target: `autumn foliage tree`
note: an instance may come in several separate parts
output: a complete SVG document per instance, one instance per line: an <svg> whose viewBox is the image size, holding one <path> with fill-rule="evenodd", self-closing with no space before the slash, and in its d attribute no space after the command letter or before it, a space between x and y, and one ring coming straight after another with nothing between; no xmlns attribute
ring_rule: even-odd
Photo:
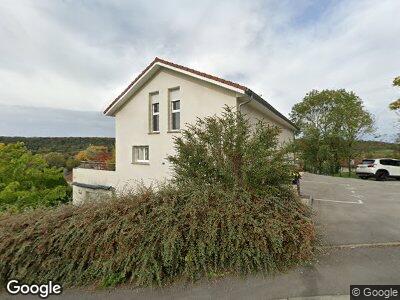
<svg viewBox="0 0 400 300"><path fill-rule="evenodd" d="M107 168L108 166L109 165L115 163L115 150L113 149L110 151L107 146L99 146L91 145L86 149L84 150L79 152L75 155L75 159L78 161L83 162L83 161L92 162L99 164L99 166L103 168Z"/></svg>

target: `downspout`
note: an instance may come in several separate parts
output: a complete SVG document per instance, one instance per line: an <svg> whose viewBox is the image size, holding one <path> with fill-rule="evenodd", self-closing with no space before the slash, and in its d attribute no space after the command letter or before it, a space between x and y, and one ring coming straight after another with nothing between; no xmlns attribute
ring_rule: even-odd
<svg viewBox="0 0 400 300"><path fill-rule="evenodd" d="M251 94L249 100L248 100L244 102L239 104L238 109L239 112L241 112L241 107L249 103L253 100L253 94Z"/></svg>

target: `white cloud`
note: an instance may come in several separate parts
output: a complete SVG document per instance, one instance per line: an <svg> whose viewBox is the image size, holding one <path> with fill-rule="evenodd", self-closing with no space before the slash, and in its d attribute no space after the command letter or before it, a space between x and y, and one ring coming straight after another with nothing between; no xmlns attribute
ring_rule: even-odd
<svg viewBox="0 0 400 300"><path fill-rule="evenodd" d="M366 1L216 1L170 1L166 2L136 1L63 1L0 1L0 103L67 108L101 110L113 98L156 56L164 57L186 65L243 83L262 95L272 104L285 113L311 89L342 88L353 90L364 99L367 108L376 115L381 130L390 135L395 115L387 109L390 100L398 97L398 92L391 85L392 79L400 74L400 17L400 2L396 0Z"/></svg>

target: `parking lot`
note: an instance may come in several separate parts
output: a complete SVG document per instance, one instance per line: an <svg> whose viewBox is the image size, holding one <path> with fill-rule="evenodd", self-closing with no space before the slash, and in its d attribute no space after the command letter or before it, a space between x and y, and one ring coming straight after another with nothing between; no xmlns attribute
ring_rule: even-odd
<svg viewBox="0 0 400 300"><path fill-rule="evenodd" d="M301 182L303 193L313 196L314 200L313 206L317 215L318 225L323 239L326 244L333 245L360 244L366 244L400 242L400 181L386 181L364 180L349 178L344 178L318 175L305 173Z"/></svg>

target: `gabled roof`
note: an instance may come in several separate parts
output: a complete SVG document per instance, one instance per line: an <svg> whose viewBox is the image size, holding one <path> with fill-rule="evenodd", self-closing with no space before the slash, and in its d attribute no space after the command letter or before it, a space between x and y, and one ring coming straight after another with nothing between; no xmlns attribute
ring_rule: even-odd
<svg viewBox="0 0 400 300"><path fill-rule="evenodd" d="M164 67L170 69L210 82L236 92L244 96L248 96L254 99L287 123L296 129L297 128L292 122L273 107L266 101L247 87L238 83L223 79L219 77L195 70L157 57L125 88L125 89L117 98L113 100L111 104L104 110L104 114L107 115L112 116L118 109L123 104L125 96L132 94L142 86L160 67Z"/></svg>

